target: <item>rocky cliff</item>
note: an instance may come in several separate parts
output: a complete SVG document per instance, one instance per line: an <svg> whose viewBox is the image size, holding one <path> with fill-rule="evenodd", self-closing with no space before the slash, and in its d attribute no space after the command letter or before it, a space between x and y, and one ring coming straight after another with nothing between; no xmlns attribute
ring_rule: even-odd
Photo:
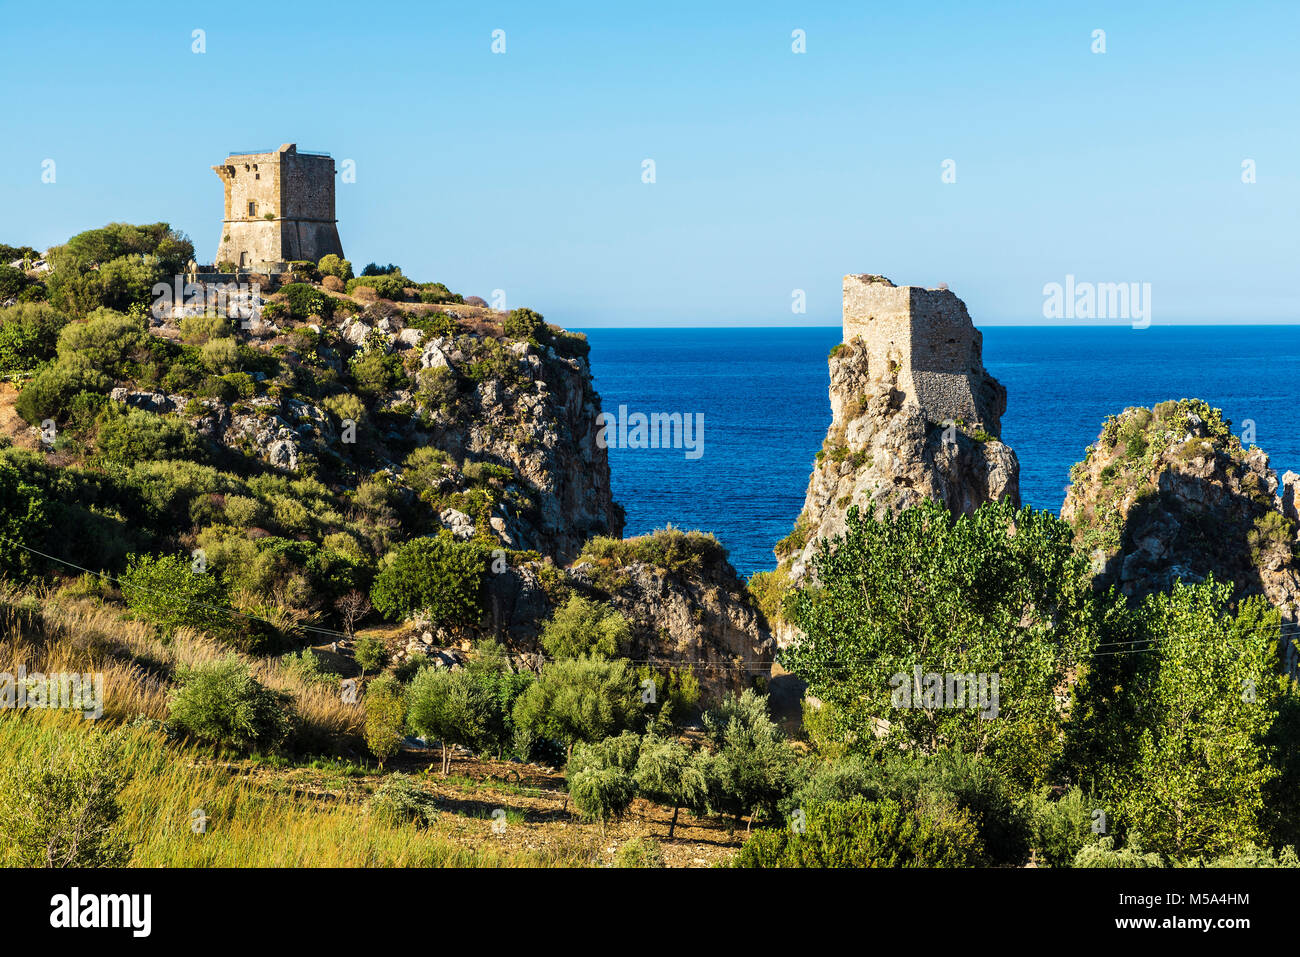
<svg viewBox="0 0 1300 957"><path fill-rule="evenodd" d="M1220 412L1199 400L1164 401L1151 408L1130 408L1106 420L1096 443L1088 447L1085 459L1074 467L1061 515L1074 529L1077 542L1091 555L1100 585L1115 585L1132 598L1167 589L1176 579L1194 583L1212 575L1219 582L1232 584L1237 598L1253 594L1264 595L1281 610L1285 622L1295 622L1300 611L1300 565L1296 558L1297 538L1296 489L1300 476L1288 472L1280 485L1263 450L1243 447Z"/></svg>
<svg viewBox="0 0 1300 957"><path fill-rule="evenodd" d="M584 338L555 329L546 343L503 335L499 314L473 307L449 306L433 314L402 310L382 300L330 323L314 315L308 323L254 321L247 331L251 346L283 357L273 380L254 370L244 394L197 399L121 387L111 397L135 408L182 415L206 437L293 476L328 469L356 475L379 474L392 486L431 505L442 525L467 539L478 530L511 549L533 550L562 562L572 561L590 535L622 533L623 511L612 498L607 451L596 444L600 398L593 392ZM319 388L320 382L359 370L370 388L359 398ZM154 335L180 337L175 323L155 323Z"/></svg>

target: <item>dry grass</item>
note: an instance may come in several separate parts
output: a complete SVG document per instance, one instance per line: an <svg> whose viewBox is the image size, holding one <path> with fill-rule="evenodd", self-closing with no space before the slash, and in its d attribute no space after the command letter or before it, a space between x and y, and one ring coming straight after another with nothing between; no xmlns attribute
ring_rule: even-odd
<svg viewBox="0 0 1300 957"><path fill-rule="evenodd" d="M191 629L178 629L168 642L161 641L152 625L132 618L125 612L83 593L76 587L25 592L0 581L0 670L14 672L23 665L29 672L95 672L104 674L104 716L115 722L141 716L161 720L166 717L171 678L178 669L205 665L234 653L228 648ZM345 703L336 686L305 683L274 660L243 657L263 684L291 693L305 733L312 740L361 751L364 719L358 706Z"/></svg>

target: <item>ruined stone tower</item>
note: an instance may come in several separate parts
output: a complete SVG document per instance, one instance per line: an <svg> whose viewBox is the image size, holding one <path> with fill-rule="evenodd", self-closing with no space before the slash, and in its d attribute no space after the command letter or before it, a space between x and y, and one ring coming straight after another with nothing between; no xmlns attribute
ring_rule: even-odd
<svg viewBox="0 0 1300 957"><path fill-rule="evenodd" d="M283 268L284 263L299 260L317 261L326 254L343 255L335 213L335 163L327 154L299 153L295 144L284 144L276 152L229 155L223 164L211 168L223 181L225 192L223 231L215 262L231 262L242 268L268 272Z"/></svg>
<svg viewBox="0 0 1300 957"><path fill-rule="evenodd" d="M866 351L871 377L893 376L905 402L916 405L929 421L937 423L949 421L982 428L993 436L1000 436L1000 418L1005 409L1005 391L982 366L982 335L974 326L962 300L948 290L896 285L883 277L868 275L846 275L843 281L843 339L848 344L859 338Z"/></svg>

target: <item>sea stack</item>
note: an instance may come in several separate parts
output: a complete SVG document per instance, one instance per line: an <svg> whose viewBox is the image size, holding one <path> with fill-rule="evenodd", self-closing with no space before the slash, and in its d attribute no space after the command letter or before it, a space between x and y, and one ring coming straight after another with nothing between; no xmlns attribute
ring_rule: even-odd
<svg viewBox="0 0 1300 957"><path fill-rule="evenodd" d="M812 472L803 509L790 536L777 545L776 554L791 583L803 579L817 540L842 534L848 507L901 509L929 497L940 501L955 513L968 514L984 502L1006 499L1019 504L1019 463L1012 449L999 440L1007 392L982 365L982 336L974 326L963 301L948 290L896 285L882 276L850 274L843 279L843 342L830 353L830 397L833 419Z"/></svg>

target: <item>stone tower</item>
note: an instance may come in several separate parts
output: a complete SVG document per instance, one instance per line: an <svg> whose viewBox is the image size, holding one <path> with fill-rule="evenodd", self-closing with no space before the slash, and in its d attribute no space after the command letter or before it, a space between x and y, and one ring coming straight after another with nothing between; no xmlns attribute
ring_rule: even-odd
<svg viewBox="0 0 1300 957"><path fill-rule="evenodd" d="M896 285L883 277L868 275L846 275L843 281L843 339L847 344L858 338L865 348L871 377L894 376L905 401L917 405L927 419L938 424L949 420L972 427L981 427L994 437L1000 435L1000 418L1005 409L1005 391L982 366L982 335L973 325L963 301L948 290Z"/></svg>
<svg viewBox="0 0 1300 957"><path fill-rule="evenodd" d="M285 268L281 264L298 260L317 261L326 254L343 255L335 212L335 166L328 154L299 153L295 144L284 144L276 152L229 155L223 164L211 167L222 180L225 192L223 231L215 262L231 262L243 269L270 272Z"/></svg>

